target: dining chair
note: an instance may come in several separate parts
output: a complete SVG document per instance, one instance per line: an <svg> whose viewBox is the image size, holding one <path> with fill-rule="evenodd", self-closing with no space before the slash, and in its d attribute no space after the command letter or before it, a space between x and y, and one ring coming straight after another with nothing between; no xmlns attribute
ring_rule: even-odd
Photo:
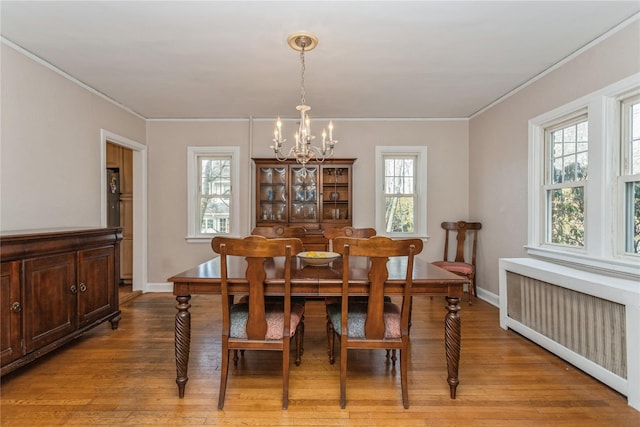
<svg viewBox="0 0 640 427"><path fill-rule="evenodd" d="M400 353L400 366L403 407L409 408L407 376L410 307L414 257L423 250L423 242L419 239L392 239L382 236L375 236L367 239L340 237L335 238L333 250L342 255L343 264L341 300L340 304L328 304L326 308L332 331L330 343L332 355L336 335L340 336L340 404L343 409L346 405L346 396L347 362L348 350L373 349L397 349ZM388 257L407 257L405 277L398 282L403 288L402 302L400 306L392 302L385 301L385 288L391 284L387 281L389 274L387 268ZM369 282L367 302L349 301L351 295L350 284L358 282L351 276L350 265L350 257L369 257L368 276L364 279Z"/></svg>
<svg viewBox="0 0 640 427"><path fill-rule="evenodd" d="M323 230L323 235L328 241L329 250L332 251L333 245L333 240L337 237L369 238L377 235L375 228L356 228L349 226L343 226L341 227L325 227ZM333 356L332 344L332 340L334 336L329 319L327 319L328 350L330 363L333 364L335 360ZM329 305L330 304L340 303L341 299L340 297L325 297L325 304ZM396 360L396 353L394 349L392 353L388 348L386 352L387 359L391 356L392 363L395 364ZM367 298L366 296L351 297L351 301L366 302ZM385 301L390 301L390 298L385 297Z"/></svg>
<svg viewBox="0 0 640 427"><path fill-rule="evenodd" d="M266 238L296 238L303 239L306 234L305 228L298 226L290 226L277 225L273 226L258 226L253 229L251 235L262 236ZM300 323L300 329L298 334L296 334L296 365L301 364L301 356L304 352L304 315ZM293 304L294 303L305 305L306 303L306 297L302 296L295 296L291 298ZM279 300L281 297L267 297L267 301ZM234 354L234 362L238 360L237 351ZM303 243L303 250L306 250ZM241 350L241 355L245 352Z"/></svg>
<svg viewBox="0 0 640 427"><path fill-rule="evenodd" d="M476 260L478 232L482 227L481 222L472 222L459 221L455 222L442 222L441 226L445 231L445 239L443 261L436 261L431 263L446 270L465 277L469 278L469 304L471 304L471 299L472 295L477 297L476 288ZM456 234L457 241L454 260L450 262L449 245L450 234ZM469 234L471 238L470 246L466 244Z"/></svg>
<svg viewBox="0 0 640 427"><path fill-rule="evenodd" d="M292 260L295 255L302 251L302 241L296 238L268 239L261 236L251 236L243 238L214 237L211 244L214 251L220 255L222 313L223 311L221 375L218 408L222 409L224 405L228 373L230 350L272 350L282 351L283 409L287 409L288 401L290 346L291 338L295 336L299 330L305 306L291 302L291 282ZM227 262L229 256L245 257L247 264L245 279L249 289L248 296L235 303L230 302L229 282ZM278 278L284 279L284 296L277 301L265 297L264 284L267 274L265 267L267 260L275 257L285 257L282 271L278 271Z"/></svg>

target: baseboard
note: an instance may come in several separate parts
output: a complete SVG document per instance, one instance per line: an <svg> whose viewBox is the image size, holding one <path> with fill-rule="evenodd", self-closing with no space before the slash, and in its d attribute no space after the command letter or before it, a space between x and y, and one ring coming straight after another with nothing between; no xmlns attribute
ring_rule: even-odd
<svg viewBox="0 0 640 427"><path fill-rule="evenodd" d="M499 295L490 292L482 288L480 288L476 287L476 289L477 297L490 304L496 307L497 308L499 308Z"/></svg>
<svg viewBox="0 0 640 427"><path fill-rule="evenodd" d="M160 282L158 283L147 283L147 287L146 288L145 293L149 292L152 293L167 293L165 292L172 293L173 291L173 283L171 282Z"/></svg>

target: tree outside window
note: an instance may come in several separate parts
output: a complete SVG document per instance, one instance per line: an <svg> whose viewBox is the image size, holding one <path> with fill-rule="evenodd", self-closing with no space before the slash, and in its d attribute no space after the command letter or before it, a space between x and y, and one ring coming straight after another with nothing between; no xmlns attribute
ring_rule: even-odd
<svg viewBox="0 0 640 427"><path fill-rule="evenodd" d="M229 231L229 223L231 184L231 159L227 158L214 158L202 156L199 159L200 180L199 215L200 233L207 234L227 234Z"/></svg>
<svg viewBox="0 0 640 427"><path fill-rule="evenodd" d="M385 231L389 233L414 233L415 229L414 221L415 215L415 161L414 157L384 157L384 166L385 222Z"/></svg>

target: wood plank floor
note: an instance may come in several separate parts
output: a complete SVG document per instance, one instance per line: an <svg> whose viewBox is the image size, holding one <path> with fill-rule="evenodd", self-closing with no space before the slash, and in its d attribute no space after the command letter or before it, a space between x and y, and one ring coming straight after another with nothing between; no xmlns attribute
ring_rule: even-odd
<svg viewBox="0 0 640 427"><path fill-rule="evenodd" d="M339 360L334 366L327 362L324 308L322 300L307 302L305 348L301 367L291 366L289 410L281 410L281 369L279 352L247 352L236 369L231 367L224 411L216 411L220 358L220 320L218 296L194 296L192 300L192 350L185 399L178 399L175 382L174 335L175 298L169 294L145 294L125 304L119 330L113 331L106 325L101 325L77 341L28 367L3 377L1 387L1 419L4 426L68 425L95 426L149 425L356 426L640 426L640 413L627 405L626 398L570 365L513 332L499 329L497 309L479 300L472 306L462 303L462 356L457 400L450 400L446 377L443 336L444 299L415 298L409 380L410 409L403 410L398 372L386 363L384 351L362 351L350 353L350 372L347 384L347 408L339 409Z"/></svg>

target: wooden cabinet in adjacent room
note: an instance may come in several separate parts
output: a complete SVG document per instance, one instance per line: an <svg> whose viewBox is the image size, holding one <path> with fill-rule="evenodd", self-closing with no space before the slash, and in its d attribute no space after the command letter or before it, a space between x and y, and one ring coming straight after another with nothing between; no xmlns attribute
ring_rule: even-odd
<svg viewBox="0 0 640 427"><path fill-rule="evenodd" d="M117 328L120 317L118 298L119 266L119 245L122 238L121 228L107 228L23 233L5 233L0 238L2 299L0 308L2 324L0 353L2 375L18 368L76 338L87 330L109 320L113 329Z"/></svg>
<svg viewBox="0 0 640 427"><path fill-rule="evenodd" d="M120 246L120 281L125 284L131 284L133 273L133 201L134 197L133 180L133 151L128 148L108 142L106 146L107 184L107 197L109 206L108 219L108 227L121 227L123 236Z"/></svg>

